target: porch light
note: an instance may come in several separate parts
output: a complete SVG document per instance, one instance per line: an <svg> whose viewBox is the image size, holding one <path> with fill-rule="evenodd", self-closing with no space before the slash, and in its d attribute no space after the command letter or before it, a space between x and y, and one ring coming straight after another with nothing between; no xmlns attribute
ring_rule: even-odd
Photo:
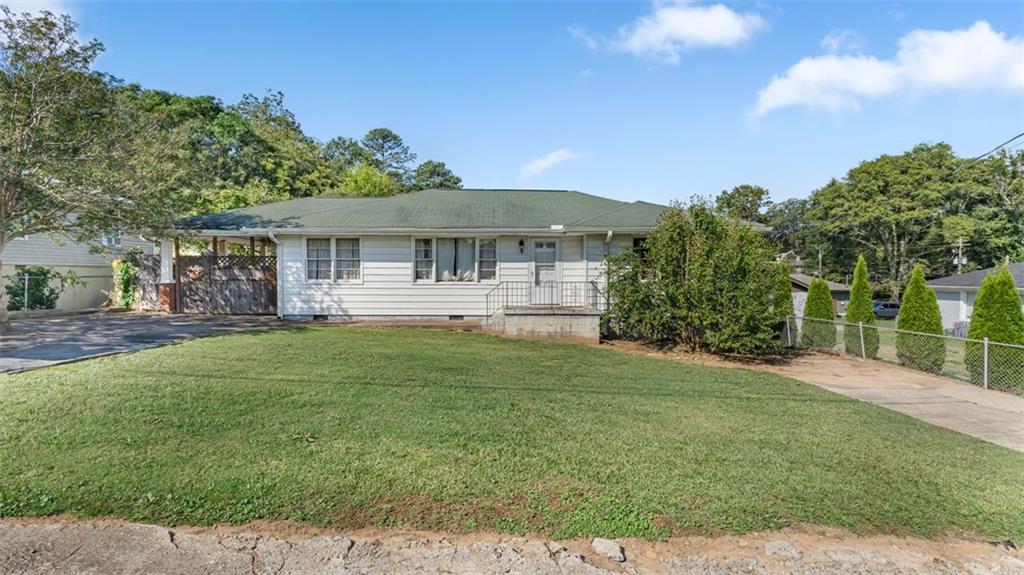
<svg viewBox="0 0 1024 575"><path fill-rule="evenodd" d="M525 244L524 239L521 238L518 243L518 246L520 254L523 254L525 250Z"/></svg>

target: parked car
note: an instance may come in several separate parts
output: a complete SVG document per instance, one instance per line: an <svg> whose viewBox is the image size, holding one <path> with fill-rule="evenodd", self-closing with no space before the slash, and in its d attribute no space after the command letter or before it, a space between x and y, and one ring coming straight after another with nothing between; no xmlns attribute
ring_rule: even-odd
<svg viewBox="0 0 1024 575"><path fill-rule="evenodd" d="M877 319L896 319L899 313L900 307L900 303L894 302L874 302L873 309Z"/></svg>

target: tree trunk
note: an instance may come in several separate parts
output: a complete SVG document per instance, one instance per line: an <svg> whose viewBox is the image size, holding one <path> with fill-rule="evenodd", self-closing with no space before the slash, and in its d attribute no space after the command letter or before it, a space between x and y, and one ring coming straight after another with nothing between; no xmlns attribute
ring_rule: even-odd
<svg viewBox="0 0 1024 575"><path fill-rule="evenodd" d="M2 278L3 260L2 256L8 242L8 239L5 234L0 234L0 333L8 331L6 330L9 318L7 307L7 303L6 278Z"/></svg>

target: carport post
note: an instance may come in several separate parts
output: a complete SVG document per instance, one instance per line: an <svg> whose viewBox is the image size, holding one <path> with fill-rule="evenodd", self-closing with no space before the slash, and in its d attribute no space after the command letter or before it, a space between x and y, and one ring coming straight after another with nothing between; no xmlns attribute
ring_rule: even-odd
<svg viewBox="0 0 1024 575"><path fill-rule="evenodd" d="M28 309L29 291L29 273L27 269L24 272L24 280L23 303L23 313L27 314Z"/></svg>
<svg viewBox="0 0 1024 575"><path fill-rule="evenodd" d="M864 337L863 322L858 322L859 326L859 330L860 342L862 354L862 359L866 359L866 355L865 342Z"/></svg>
<svg viewBox="0 0 1024 575"><path fill-rule="evenodd" d="M989 384L989 338L986 336L983 340L983 387L988 390Z"/></svg>

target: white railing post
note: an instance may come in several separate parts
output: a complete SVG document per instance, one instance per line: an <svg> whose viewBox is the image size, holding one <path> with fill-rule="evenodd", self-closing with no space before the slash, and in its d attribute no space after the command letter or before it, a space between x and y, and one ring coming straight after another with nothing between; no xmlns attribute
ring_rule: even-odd
<svg viewBox="0 0 1024 575"><path fill-rule="evenodd" d="M986 336L983 340L983 387L988 390L989 384L989 338Z"/></svg>
<svg viewBox="0 0 1024 575"><path fill-rule="evenodd" d="M859 328L859 333L860 343L862 355L862 359L866 359L865 339L864 338L863 322L858 322Z"/></svg>

